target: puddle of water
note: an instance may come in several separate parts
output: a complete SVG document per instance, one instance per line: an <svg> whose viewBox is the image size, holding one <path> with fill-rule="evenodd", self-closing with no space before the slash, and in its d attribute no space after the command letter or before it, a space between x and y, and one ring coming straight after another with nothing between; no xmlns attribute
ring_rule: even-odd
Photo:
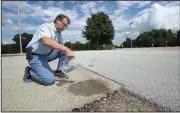
<svg viewBox="0 0 180 113"><path fill-rule="evenodd" d="M69 83L74 83L74 81L62 80L56 80L60 83L57 84L57 86L61 87L61 86L66 84Z"/></svg>
<svg viewBox="0 0 180 113"><path fill-rule="evenodd" d="M68 87L68 90L72 93L77 96L77 95L88 96L89 96L102 93L106 93L110 91L110 89L103 84L100 81L91 79L92 80L88 80L79 82L72 84Z"/></svg>

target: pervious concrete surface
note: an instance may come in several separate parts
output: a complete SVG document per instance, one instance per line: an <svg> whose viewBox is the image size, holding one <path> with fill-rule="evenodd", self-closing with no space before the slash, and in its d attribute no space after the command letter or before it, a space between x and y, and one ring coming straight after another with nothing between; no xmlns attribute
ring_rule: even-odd
<svg viewBox="0 0 180 113"><path fill-rule="evenodd" d="M130 48L129 49L125 48L117 50L94 51L88 51L76 52L76 56L84 67L95 72L120 83L124 84L126 87L134 92L144 96L148 99L156 102L160 104L171 108L176 111L180 111L180 47L163 47L157 48Z"/></svg>
<svg viewBox="0 0 180 113"><path fill-rule="evenodd" d="M28 65L25 59L25 56L2 57L2 87L2 111L70 111L74 108L78 108L83 106L85 104L93 101L94 100L98 100L102 97L105 97L107 92L110 92L121 88L125 86L128 89L136 93L145 97L146 99L154 101L161 105L165 106L172 109L174 111L180 111L180 70L179 72L180 64L180 54L179 47L171 47L167 48L140 48L126 49L99 51L75 51L76 59L80 62L82 67L80 67L73 71L69 73L70 79L68 80L57 79L56 83L51 86L44 86L33 82L29 83L23 83L22 79L24 72L24 67ZM57 60L50 63L52 69L56 69Z"/></svg>
<svg viewBox="0 0 180 113"><path fill-rule="evenodd" d="M24 69L27 64L26 59L25 61L25 56L15 56L13 57L2 57L2 111L70 111L74 108L80 107L87 103L91 101L96 100L104 96L108 92L110 92L118 89L122 87L122 85L114 82L98 75L87 70L81 67L79 67L75 70L67 74L71 77L67 80L65 80L57 78L57 80L54 85L48 86L44 86L34 82L27 83L23 83L22 78L24 73ZM57 61L58 60L51 62L50 64L53 70L56 69Z"/></svg>

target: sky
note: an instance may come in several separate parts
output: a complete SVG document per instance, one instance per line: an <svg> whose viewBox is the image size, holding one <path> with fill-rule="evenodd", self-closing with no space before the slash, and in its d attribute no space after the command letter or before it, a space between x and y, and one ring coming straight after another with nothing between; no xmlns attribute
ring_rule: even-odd
<svg viewBox="0 0 180 113"><path fill-rule="evenodd" d="M39 26L44 23L53 22L55 18L58 14L64 14L70 17L71 23L68 27L69 28L62 31L62 36L64 41L69 41L73 43L78 41L82 43L86 43L88 41L82 36L82 32L86 23L87 18L91 16L92 13L96 13L102 11L108 15L112 21L115 30L115 34L113 44L118 46L124 42L128 36L132 39L134 39L142 33L147 31L151 31L153 29L161 29L159 28L170 29L174 31L174 32L180 29L180 1L20 1L19 3L21 33L27 32L26 33L34 34ZM18 11L18 1L2 1L1 18L2 16L2 42L7 43L13 43L12 39L14 35L18 33L19 26ZM131 25L131 30L129 23L133 22Z"/></svg>

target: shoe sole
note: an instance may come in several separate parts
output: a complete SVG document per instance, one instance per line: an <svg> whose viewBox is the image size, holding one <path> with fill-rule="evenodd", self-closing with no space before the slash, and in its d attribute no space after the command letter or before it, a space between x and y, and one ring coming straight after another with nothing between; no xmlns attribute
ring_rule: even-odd
<svg viewBox="0 0 180 113"><path fill-rule="evenodd" d="M69 76L68 78L57 76L56 75L57 78L64 79L69 79Z"/></svg>
<svg viewBox="0 0 180 113"><path fill-rule="evenodd" d="M32 81L31 79L26 79L25 77L28 69L27 68L26 66L24 75L23 79L24 84L25 83L28 83Z"/></svg>
<svg viewBox="0 0 180 113"><path fill-rule="evenodd" d="M28 80L23 80L23 83L28 83L33 81L30 79L26 79Z"/></svg>

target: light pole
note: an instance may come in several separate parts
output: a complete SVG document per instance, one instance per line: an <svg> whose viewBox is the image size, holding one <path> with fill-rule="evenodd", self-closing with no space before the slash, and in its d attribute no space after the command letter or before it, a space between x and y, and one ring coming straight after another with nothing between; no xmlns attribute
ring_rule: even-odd
<svg viewBox="0 0 180 113"><path fill-rule="evenodd" d="M86 43L88 44L88 51L89 49L89 43L91 42Z"/></svg>
<svg viewBox="0 0 180 113"><path fill-rule="evenodd" d="M90 50L89 47L91 42L91 38L88 43L88 50Z"/></svg>
<svg viewBox="0 0 180 113"><path fill-rule="evenodd" d="M19 31L20 43L20 54L22 54L22 43L20 30L21 29L20 26L20 18L19 5L19 0L18 2L18 13L19 25Z"/></svg>
<svg viewBox="0 0 180 113"><path fill-rule="evenodd" d="M130 25L130 35L131 33L131 24L133 24L133 22L132 22L128 25ZM132 38L130 38L131 40L131 49L132 47Z"/></svg>

